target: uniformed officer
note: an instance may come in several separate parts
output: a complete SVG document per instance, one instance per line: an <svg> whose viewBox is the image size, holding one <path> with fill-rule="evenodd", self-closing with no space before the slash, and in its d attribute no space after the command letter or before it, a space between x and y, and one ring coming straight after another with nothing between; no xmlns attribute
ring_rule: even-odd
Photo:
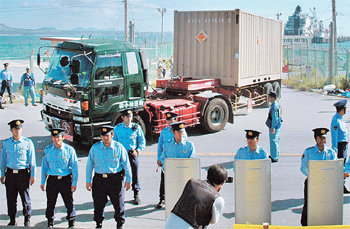
<svg viewBox="0 0 350 229"><path fill-rule="evenodd" d="M138 124L132 122L133 114L132 110L129 109L122 112L122 116L123 122L115 126L114 131L114 135L113 140L117 141L122 144L128 153L132 174L132 189L134 192L134 204L139 205L141 202L139 196L140 187L138 179L139 160L138 158L140 153L144 150L145 146L145 139L144 134L141 128Z"/></svg>
<svg viewBox="0 0 350 229"><path fill-rule="evenodd" d="M279 109L280 111L280 106L278 102L276 101L277 93L273 91L272 90L269 94L268 100L271 104L270 111L269 109L268 117L265 123L266 125L269 129L270 149L270 157L272 162L278 162L280 150L279 148L280 138L280 130L282 119L281 120Z"/></svg>
<svg viewBox="0 0 350 229"><path fill-rule="evenodd" d="M22 136L22 125L25 121L17 119L8 123L10 126L10 130L13 136L4 141L1 156L1 183L5 184L6 188L8 215L10 218L9 226L14 226L16 224L17 200L18 192L22 201L24 220L24 226L30 226L30 219L32 210L31 207L31 203L29 193L29 186L34 184L35 180L36 161L35 156L35 150L33 142L28 138Z"/></svg>
<svg viewBox="0 0 350 229"><path fill-rule="evenodd" d="M52 138L52 143L45 148L42 160L41 185L40 186L43 192L45 189L46 178L47 180L46 190L47 202L46 217L48 220L48 227L53 227L54 223L54 211L58 195L60 193L67 209L67 215L66 219L68 220L69 228L74 227L76 216L75 208L73 204L73 192L76 192L78 177L78 162L75 149L71 146L64 143L63 140L64 129L54 128L50 130Z"/></svg>
<svg viewBox="0 0 350 229"><path fill-rule="evenodd" d="M173 139L164 143L164 149L160 157L160 161L163 167L164 163L165 158L195 158L196 154L194 145L191 141L186 138L184 138L185 132L185 123L183 122L175 122L177 123L172 123L170 126L174 135Z"/></svg>
<svg viewBox="0 0 350 229"><path fill-rule="evenodd" d="M119 143L113 140L114 135L112 126L101 126L101 135L102 141L95 143L90 150L86 167L86 186L87 190L92 191L92 195L94 204L94 220L96 223L96 228L102 228L102 222L104 218L103 214L105 206L107 202L107 196L109 197L115 210L115 214L114 217L117 223L117 228L121 229L125 221L124 198L124 176L126 177L125 186L125 191L130 189L131 176L129 160L125 148ZM93 168L95 170L95 174L93 178L93 182L91 184Z"/></svg>
<svg viewBox="0 0 350 229"><path fill-rule="evenodd" d="M224 200L218 193L227 179L227 171L222 165L213 165L209 167L207 174L207 180L190 179L186 184L182 194L172 210L167 220L164 229L181 229L204 228L208 225L217 223L224 207Z"/></svg>
<svg viewBox="0 0 350 229"><path fill-rule="evenodd" d="M236 159L247 160L251 160L264 159L268 158L268 154L266 150L259 146L258 145L260 132L255 130L245 130L246 134L247 144L247 146L243 147L240 148L237 152L235 156L235 161ZM234 167L234 161L233 163L233 169Z"/></svg>
<svg viewBox="0 0 350 229"><path fill-rule="evenodd" d="M164 149L164 144L169 141L171 141L174 137L173 131L172 130L169 125L176 122L177 120L178 114L173 112L168 112L164 115L166 115L166 122L168 126L161 131L160 136L158 142L157 161L157 164L160 168L162 165L162 161L161 163L160 157ZM164 198L165 200L164 193L165 193L164 188L164 173L162 169L161 174L161 180L160 184L159 193L160 200L156 207L156 208L161 209L164 205ZM187 139L187 134L185 130L183 137Z"/></svg>
<svg viewBox="0 0 350 229"><path fill-rule="evenodd" d="M346 112L347 101L346 99L333 103L336 108L336 114L333 116L331 124L332 147L332 149L336 151L337 153L337 157L339 158L343 158L344 160L344 164L345 164L347 156L347 155L348 133L346 125L343 118ZM346 188L344 183L344 193L350 193L350 191Z"/></svg>
<svg viewBox="0 0 350 229"><path fill-rule="evenodd" d="M330 131L326 128L315 128L317 129L313 129L315 141L316 141L316 145L308 148L305 150L302 156L301 163L301 172L307 177L308 177L308 162L311 160L336 160L337 158L336 154L334 150L327 147L326 144L326 139L327 133ZM308 199L307 196L308 180L306 177L306 179L304 183L304 204L302 213L301 222L300 220L302 226L307 226L307 203ZM348 176L345 172L343 176Z"/></svg>

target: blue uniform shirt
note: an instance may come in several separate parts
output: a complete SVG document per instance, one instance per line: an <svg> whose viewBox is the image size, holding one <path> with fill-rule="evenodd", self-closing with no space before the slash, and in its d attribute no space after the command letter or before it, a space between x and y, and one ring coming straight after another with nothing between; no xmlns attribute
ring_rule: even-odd
<svg viewBox="0 0 350 229"><path fill-rule="evenodd" d="M345 172L350 173L350 157L349 157L346 162L345 167Z"/></svg>
<svg viewBox="0 0 350 229"><path fill-rule="evenodd" d="M96 173L102 174L111 173L117 173L125 169L126 182L131 183L131 170L129 162L128 155L124 147L119 143L113 140L109 147L106 147L102 141L101 141L94 144L90 149L86 167L86 182L91 184L92 176L92 170L94 169Z"/></svg>
<svg viewBox="0 0 350 229"><path fill-rule="evenodd" d="M257 147L254 151L250 151L252 150L248 147L250 146L244 146L246 147L241 147L237 152L235 156L235 160L255 160L264 159L268 158L268 154L266 150L258 146ZM235 166L233 161L233 170Z"/></svg>
<svg viewBox="0 0 350 229"><path fill-rule="evenodd" d="M281 126L281 119L279 115L279 111L280 105L276 102L278 101L274 101L271 105L268 116L268 119L267 119L265 124L270 128L275 129L279 129Z"/></svg>
<svg viewBox="0 0 350 229"><path fill-rule="evenodd" d="M46 147L44 151L44 155L42 159L41 185L44 185L46 180L47 175L60 176L66 176L72 173L72 185L75 186L77 185L78 177L78 161L75 149L69 145L62 143L62 145L59 149L55 147L56 146L52 143Z"/></svg>
<svg viewBox="0 0 350 229"><path fill-rule="evenodd" d="M2 70L0 74L1 76L1 80L8 80L12 81L12 72L8 70L6 71L7 70Z"/></svg>
<svg viewBox="0 0 350 229"><path fill-rule="evenodd" d="M164 149L160 157L160 161L164 164L165 157L166 158L195 158L196 154L194 145L190 140L186 139L183 137L181 141L177 143L174 138L172 140L165 142L164 147Z"/></svg>
<svg viewBox="0 0 350 229"><path fill-rule="evenodd" d="M158 160L160 160L160 157L164 149L164 144L174 138L174 135L170 127L166 127L161 131L160 136L158 142L157 159ZM188 133L184 132L183 138L187 139L187 134Z"/></svg>
<svg viewBox="0 0 350 229"><path fill-rule="evenodd" d="M333 149L337 151L338 147L338 142L348 141L348 134L346 125L342 116L341 116L337 113L333 116L331 124L332 148Z"/></svg>
<svg viewBox="0 0 350 229"><path fill-rule="evenodd" d="M325 146L323 151L321 152L316 144L315 146L307 148L304 152L302 157L301 164L301 172L306 176L308 176L308 161L311 160L336 160L337 158L335 151Z"/></svg>
<svg viewBox="0 0 350 229"><path fill-rule="evenodd" d="M31 177L35 177L36 162L35 155L35 150L33 142L28 138L21 136L18 141L12 137L5 140L3 144L2 152L1 157L1 176L5 176L5 171L7 167L16 170L30 168L31 170Z"/></svg>
<svg viewBox="0 0 350 229"><path fill-rule="evenodd" d="M125 126L124 122L115 126L114 131L114 135L113 140L117 141L122 144L127 151L136 149L139 153L145 148L145 139L144 134L139 124L135 130L131 129L134 127L135 123L131 122L129 126Z"/></svg>
<svg viewBox="0 0 350 229"><path fill-rule="evenodd" d="M24 73L21 78L20 86L23 82L23 85L26 87L30 87L35 85L35 80L33 72L32 74L31 72L29 76L27 73Z"/></svg>

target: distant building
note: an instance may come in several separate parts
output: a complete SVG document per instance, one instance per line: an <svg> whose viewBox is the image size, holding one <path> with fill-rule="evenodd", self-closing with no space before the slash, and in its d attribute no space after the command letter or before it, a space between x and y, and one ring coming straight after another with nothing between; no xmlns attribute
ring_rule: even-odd
<svg viewBox="0 0 350 229"><path fill-rule="evenodd" d="M291 17L290 15L284 29L284 35L295 35L293 36L307 35L307 28L309 27L310 21L307 15L302 13L302 10L300 6L298 5L295 10L295 11Z"/></svg>

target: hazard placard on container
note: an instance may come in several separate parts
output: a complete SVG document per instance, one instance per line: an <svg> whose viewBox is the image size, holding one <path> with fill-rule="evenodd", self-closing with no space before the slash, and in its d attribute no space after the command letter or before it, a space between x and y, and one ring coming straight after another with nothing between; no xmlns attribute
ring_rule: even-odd
<svg viewBox="0 0 350 229"><path fill-rule="evenodd" d="M201 43L203 43L208 37L208 35L203 31L201 31L196 37L197 40Z"/></svg>

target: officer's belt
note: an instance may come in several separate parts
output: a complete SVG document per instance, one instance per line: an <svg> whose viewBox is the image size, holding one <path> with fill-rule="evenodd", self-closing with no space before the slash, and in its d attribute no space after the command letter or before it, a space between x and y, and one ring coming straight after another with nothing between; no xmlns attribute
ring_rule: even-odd
<svg viewBox="0 0 350 229"><path fill-rule="evenodd" d="M70 175L72 174L70 174L65 176L55 175L49 175L49 178L53 178L59 180L64 179L72 176Z"/></svg>
<svg viewBox="0 0 350 229"><path fill-rule="evenodd" d="M99 177L106 178L117 176L122 176L124 172L124 170L121 171L117 173L107 173L103 174L95 173L95 176Z"/></svg>
<svg viewBox="0 0 350 229"><path fill-rule="evenodd" d="M17 169L12 169L8 167L7 166L6 172L13 173L14 174L25 173L29 173L29 169L27 168L23 169L19 169L15 170Z"/></svg>

